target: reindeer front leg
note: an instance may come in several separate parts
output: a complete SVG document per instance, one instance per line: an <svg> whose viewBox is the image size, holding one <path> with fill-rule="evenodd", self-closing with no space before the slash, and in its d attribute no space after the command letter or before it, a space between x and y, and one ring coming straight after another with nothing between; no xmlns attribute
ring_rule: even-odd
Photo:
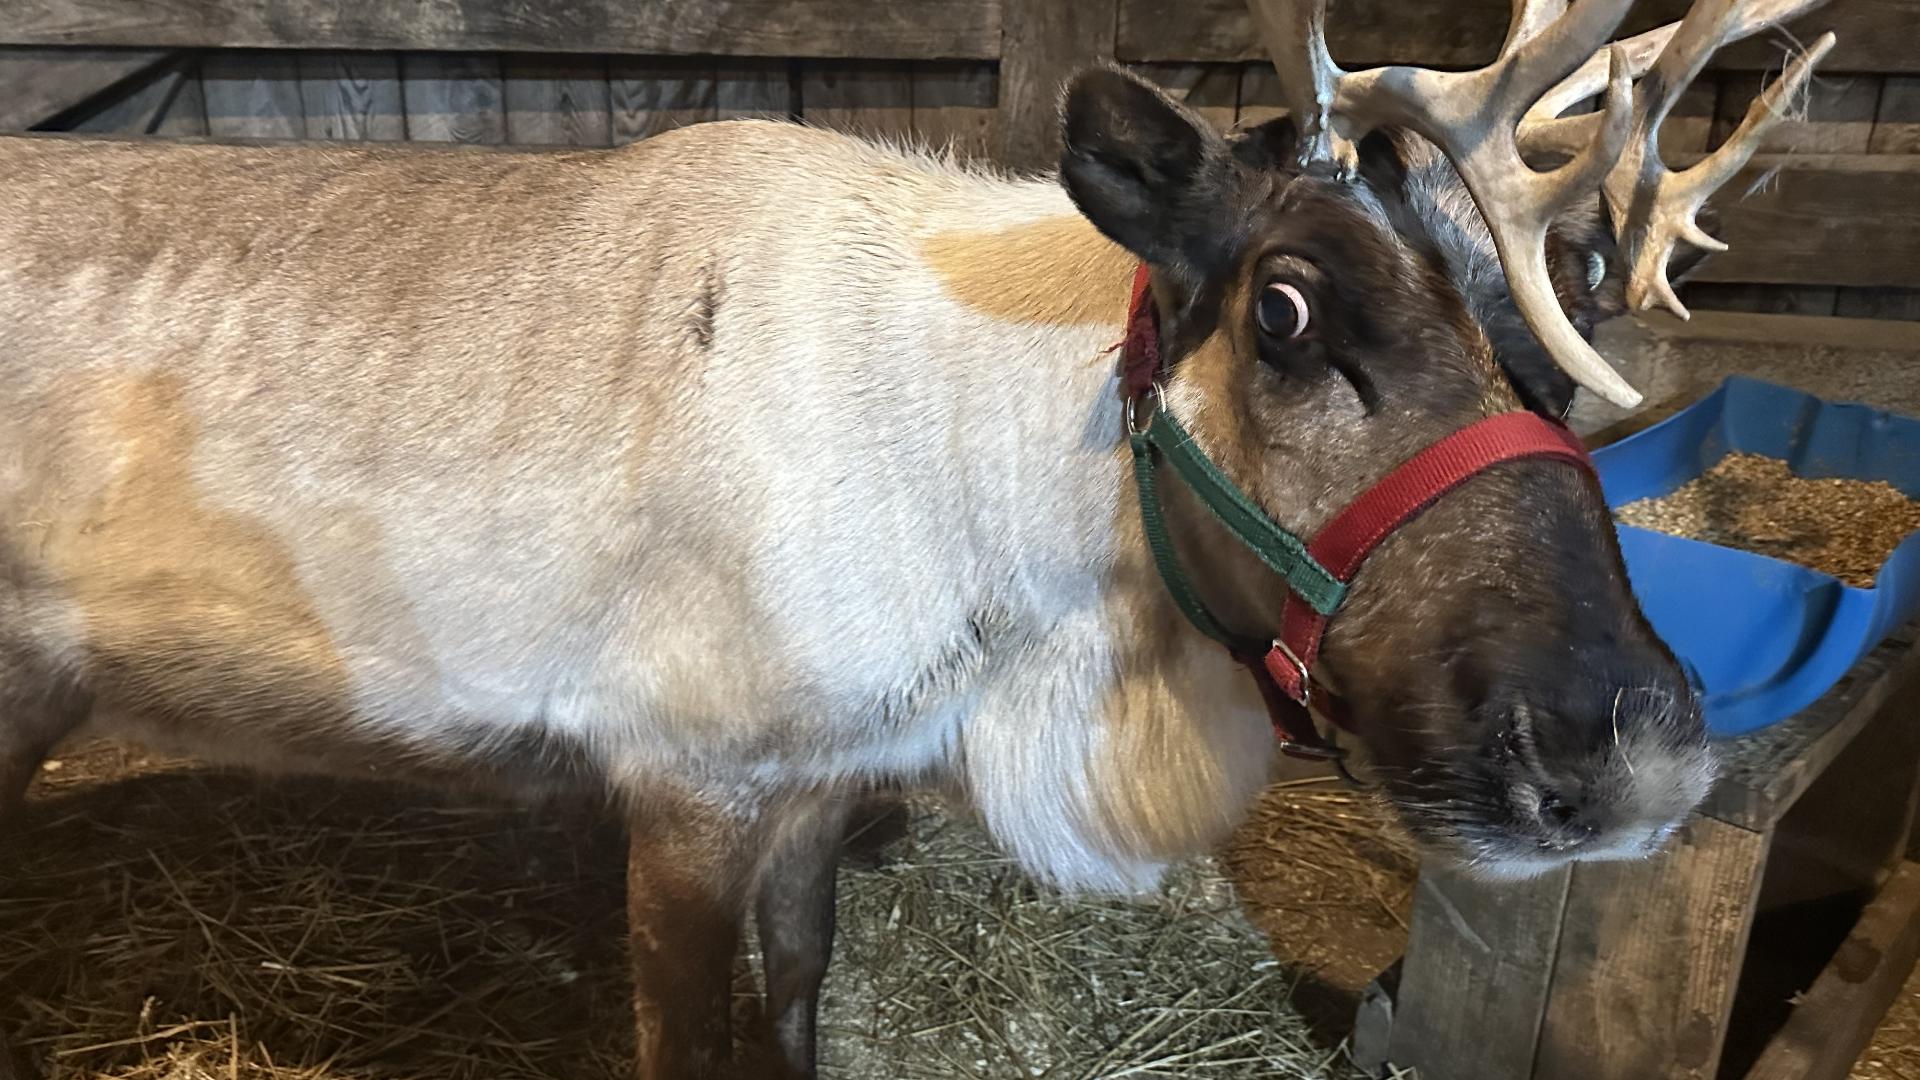
<svg viewBox="0 0 1920 1080"><path fill-rule="evenodd" d="M763 844L759 813L737 814L690 801L651 802L632 815L628 878L628 909L637 1032L636 1080L715 1080L723 1075L731 1056L731 979L746 897Z"/></svg>
<svg viewBox="0 0 1920 1080"><path fill-rule="evenodd" d="M835 877L846 827L854 804L844 796L823 793L813 796L783 812L760 869L757 897L756 921L764 957L766 1011L785 1066L795 1078L815 1076L816 1021L820 988L831 956L835 924Z"/></svg>

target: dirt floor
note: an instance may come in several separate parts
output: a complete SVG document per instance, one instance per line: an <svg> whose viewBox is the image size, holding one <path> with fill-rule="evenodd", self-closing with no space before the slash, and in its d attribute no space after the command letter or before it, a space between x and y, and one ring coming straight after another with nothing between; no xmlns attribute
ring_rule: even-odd
<svg viewBox="0 0 1920 1080"><path fill-rule="evenodd" d="M376 785L236 776L100 743L63 750L35 787L26 829L0 847L0 1023L50 1080L290 1080L621 1077L629 1053L621 901L623 843L617 827L593 807L509 810ZM1158 902L1066 901L1028 886L970 827L927 814L871 868L849 870L842 880L842 939L825 1020L829 1077L847 1080L977 1076L1210 1076L1357 1080L1343 1045L1356 991L1402 949L1414 865L1410 850L1369 797L1323 781L1276 786L1227 852L1179 875Z"/></svg>

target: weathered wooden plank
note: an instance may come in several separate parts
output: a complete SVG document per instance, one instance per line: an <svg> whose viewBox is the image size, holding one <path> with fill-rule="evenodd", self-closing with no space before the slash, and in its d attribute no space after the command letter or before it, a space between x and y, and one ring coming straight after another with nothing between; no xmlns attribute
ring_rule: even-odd
<svg viewBox="0 0 1920 1080"><path fill-rule="evenodd" d="M886 4L839 0L570 0L566 3L527 3L522 0L414 0L408 3L368 3L363 0L13 0L0 7L0 44L553 52L829 57L957 58L990 59L1000 55L998 0L887 0Z"/></svg>
<svg viewBox="0 0 1920 1080"><path fill-rule="evenodd" d="M1797 1002L1788 1020L1743 1080L1844 1080L1920 957L1920 864L1904 863L1863 912L1857 924L1825 970Z"/></svg>
<svg viewBox="0 0 1920 1080"><path fill-rule="evenodd" d="M1733 249L1703 261L1695 276L1697 280L1906 287L1920 286L1920 199L1920 155L1807 155L1763 155L1714 202L1722 218L1719 234ZM1777 175L1748 194L1754 184L1776 168Z"/></svg>
<svg viewBox="0 0 1920 1080"><path fill-rule="evenodd" d="M1906 154L1920 153L1920 77L1904 76L1886 76L1868 149L1872 153Z"/></svg>
<svg viewBox="0 0 1920 1080"><path fill-rule="evenodd" d="M505 143L505 119L501 60L498 56L424 53L401 56L402 91L409 140L494 144Z"/></svg>
<svg viewBox="0 0 1920 1080"><path fill-rule="evenodd" d="M1394 0L1346 0L1335 6L1328 25L1330 49L1337 60L1352 66L1390 62L1462 67L1483 64L1496 55L1509 19L1508 0L1454 0L1441 4L1410 4ZM1127 61L1203 62L1262 58L1245 0L1121 0L1116 46L1118 58ZM1831 28L1840 42L1826 66L1828 71L1920 72L1920 51L1911 48L1911 28L1920 22L1920 0L1836 0L1791 25L1794 37L1804 42ZM1754 70L1780 66L1783 38L1767 35L1724 49L1712 62L1719 68ZM1688 0L1649 0L1631 13L1622 33L1636 32L1681 17Z"/></svg>
<svg viewBox="0 0 1920 1080"><path fill-rule="evenodd" d="M401 141L407 137L398 57L391 53L312 52L300 54L298 66L302 101L306 116L307 136L311 139L349 141Z"/></svg>
<svg viewBox="0 0 1920 1080"><path fill-rule="evenodd" d="M259 52L210 53L201 65L208 133L217 138L305 138L307 134L298 65L293 53Z"/></svg>
<svg viewBox="0 0 1920 1080"><path fill-rule="evenodd" d="M203 83L199 64L195 63L183 69L182 80L177 92L153 126L151 134L169 138L197 138L208 136L208 125Z"/></svg>
<svg viewBox="0 0 1920 1080"><path fill-rule="evenodd" d="M1721 92L1715 75L1697 81L1682 93L1659 130L1659 147L1664 155L1696 154L1710 149L1717 103Z"/></svg>
<svg viewBox="0 0 1920 1080"><path fill-rule="evenodd" d="M1156 63L1132 65L1133 69L1194 110L1216 128L1223 131L1232 127L1237 119L1242 65L1210 64L1171 64Z"/></svg>
<svg viewBox="0 0 1920 1080"><path fill-rule="evenodd" d="M64 118L61 127L69 131L105 134L147 135L155 133L188 79L187 72L176 66L157 73L123 95Z"/></svg>
<svg viewBox="0 0 1920 1080"><path fill-rule="evenodd" d="M1052 0L1001 0L1003 45L996 126L1000 163L1023 170L1056 167L1059 158L1058 105L1065 81L1080 67L1107 60L1113 55L1117 0L1075 0L1069 4Z"/></svg>
<svg viewBox="0 0 1920 1080"><path fill-rule="evenodd" d="M1682 299L1690 309L1720 311L1824 316L1835 314L1838 289L1832 286L1759 284L1753 283L1694 281L1682 287Z"/></svg>
<svg viewBox="0 0 1920 1080"><path fill-rule="evenodd" d="M1854 318L1913 321L1920 320L1920 288L1848 288L1840 289L1835 315Z"/></svg>
<svg viewBox="0 0 1920 1080"><path fill-rule="evenodd" d="M605 58L562 56L509 56L504 63L505 141L519 145L574 146L605 147L613 144L608 64Z"/></svg>
<svg viewBox="0 0 1920 1080"><path fill-rule="evenodd" d="M935 150L949 150L962 160L983 160L991 153L996 106L995 93L997 73L991 65L968 62L923 62L913 65L912 122L914 137Z"/></svg>
<svg viewBox="0 0 1920 1080"><path fill-rule="evenodd" d="M611 133L614 144L622 144L686 125L714 119L718 116L715 73L711 62L665 58L639 61L616 57L609 71L612 109Z"/></svg>
<svg viewBox="0 0 1920 1080"><path fill-rule="evenodd" d="M791 62L784 60L760 59L730 59L722 58L714 70L717 115L723 119L749 117L777 119L788 119L798 116L797 83Z"/></svg>
<svg viewBox="0 0 1920 1080"><path fill-rule="evenodd" d="M1388 1042L1390 1060L1398 1067L1415 1069L1423 1080L1518 1080L1528 1077L1553 971L1556 943L1562 932L1562 911L1572 875L1565 867L1526 881L1480 882L1431 862L1421 868Z"/></svg>
<svg viewBox="0 0 1920 1080"><path fill-rule="evenodd" d="M1760 148L1762 153L1867 153L1880 97L1882 79L1870 75L1844 76L1821 77L1812 83L1804 103L1804 114L1798 109L1763 135ZM1716 146L1737 128L1755 97L1774 78L1753 73L1729 73L1721 76L1722 86L1718 104L1713 141Z"/></svg>
<svg viewBox="0 0 1920 1080"><path fill-rule="evenodd" d="M1701 153L1707 150L1715 121L1715 110L1719 89L1716 75L1710 75L1697 81L1681 94L1660 130L1660 147L1665 154ZM1251 126L1285 114L1280 82L1273 65L1257 59L1245 66L1241 80L1239 98L1239 124Z"/></svg>
<svg viewBox="0 0 1920 1080"><path fill-rule="evenodd" d="M1238 97L1237 124L1243 127L1250 127L1287 114L1277 72L1269 62L1257 61L1243 67Z"/></svg>
<svg viewBox="0 0 1920 1080"><path fill-rule="evenodd" d="M127 50L32 48L0 48L0 130L25 130L79 106L108 89L174 60L173 52L147 49Z"/></svg>
<svg viewBox="0 0 1920 1080"><path fill-rule="evenodd" d="M1688 823L1660 857L1642 862L1580 863L1573 868L1533 1076L1560 1080L1713 1080L1746 948L1750 919L1765 860L1764 835L1701 817Z"/></svg>
<svg viewBox="0 0 1920 1080"><path fill-rule="evenodd" d="M912 76L907 64L887 61L861 62L807 61L801 65L800 100L801 115L808 123L877 138L908 140L912 130Z"/></svg>

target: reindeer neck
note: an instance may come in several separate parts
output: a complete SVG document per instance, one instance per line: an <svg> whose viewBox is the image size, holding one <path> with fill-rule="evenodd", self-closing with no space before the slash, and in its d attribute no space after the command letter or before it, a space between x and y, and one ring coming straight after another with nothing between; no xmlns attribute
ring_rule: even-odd
<svg viewBox="0 0 1920 1080"><path fill-rule="evenodd" d="M921 255L947 297L965 312L953 330L957 379L972 387L965 419L958 426L976 500L1011 540L999 553L1006 567L1028 566L1026 585L1046 576L1038 591L1058 590L1063 610L1098 608L1117 657L1139 652L1140 644L1188 634L1147 557L1122 420L1116 355L1138 259L1097 232L1051 181L1013 181L967 192L960 205L943 209L940 218L966 224L930 229L920 240Z"/></svg>

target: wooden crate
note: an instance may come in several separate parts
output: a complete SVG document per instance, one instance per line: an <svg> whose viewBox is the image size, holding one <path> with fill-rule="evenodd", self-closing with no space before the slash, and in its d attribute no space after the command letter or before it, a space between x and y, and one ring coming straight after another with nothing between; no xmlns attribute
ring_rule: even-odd
<svg viewBox="0 0 1920 1080"><path fill-rule="evenodd" d="M1423 1080L1841 1080L1913 967L1920 940L1920 867L1905 862L1920 767L1920 646L1905 635L1875 651L1821 701L1791 721L1729 743L1724 777L1702 810L1663 855L1647 862L1578 864L1524 883L1480 882L1438 866L1424 867L1415 900L1408 953L1363 1001L1355 1048L1365 1060L1415 1068Z"/></svg>

